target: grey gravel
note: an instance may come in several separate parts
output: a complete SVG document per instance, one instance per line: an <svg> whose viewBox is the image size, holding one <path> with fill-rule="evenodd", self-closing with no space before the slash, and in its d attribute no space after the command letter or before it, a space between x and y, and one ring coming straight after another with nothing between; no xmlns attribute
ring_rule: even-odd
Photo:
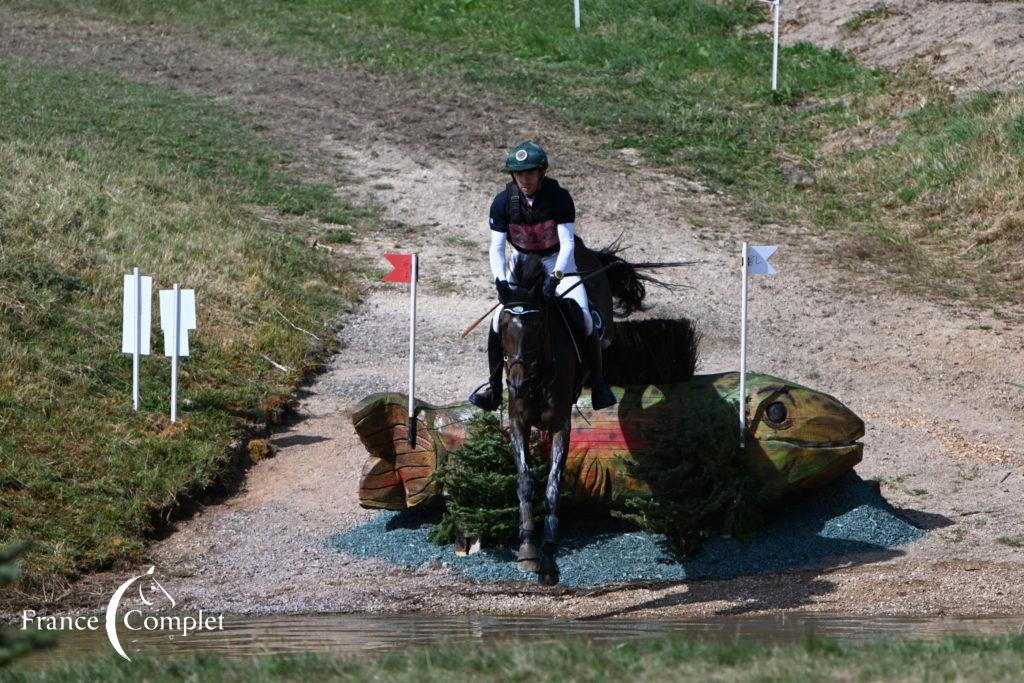
<svg viewBox="0 0 1024 683"><path fill-rule="evenodd" d="M594 586L612 582L726 577L799 568L828 566L830 560L845 563L853 556L884 551L918 540L924 533L900 516L872 487L853 473L832 484L808 495L806 499L770 514L764 528L746 543L730 538L713 538L695 557L679 561L670 553L662 536L636 530L629 531L574 528L567 519L558 557L563 586ZM406 567L446 566L465 577L481 581L514 581L532 578L517 569L513 548L485 549L477 554L461 557L455 554L453 546L438 547L426 539L439 515L410 511L380 513L376 518L329 541L334 548L362 558L375 558Z"/></svg>

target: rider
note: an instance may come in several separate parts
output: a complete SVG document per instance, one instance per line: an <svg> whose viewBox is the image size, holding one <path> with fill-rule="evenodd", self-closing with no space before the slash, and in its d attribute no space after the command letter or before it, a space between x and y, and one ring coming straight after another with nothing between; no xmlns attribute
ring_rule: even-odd
<svg viewBox="0 0 1024 683"><path fill-rule="evenodd" d="M501 305L510 301L511 288L505 266L506 241L512 243L512 262L521 254L535 254L541 258L549 274L544 290L547 299L564 292L580 280L577 276L563 274L577 272L574 257L574 237L575 207L570 194L553 179L545 176L549 161L545 152L537 143L527 141L515 146L506 157L505 169L511 173L512 181L492 201L489 220L491 232L490 265ZM584 346L590 371L591 397L594 410L609 407L616 403L616 398L603 379L601 342L594 326L584 285L579 285L565 295L579 304L588 340ZM484 410L494 410L501 406L503 355L499 330L499 319L503 309L499 306L491 321L488 343L488 360L492 374L488 384L469 396L469 402Z"/></svg>

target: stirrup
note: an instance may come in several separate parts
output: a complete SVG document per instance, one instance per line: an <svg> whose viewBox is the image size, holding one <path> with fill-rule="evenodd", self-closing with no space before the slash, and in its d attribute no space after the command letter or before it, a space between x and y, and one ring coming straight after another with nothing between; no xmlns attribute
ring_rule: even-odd
<svg viewBox="0 0 1024 683"><path fill-rule="evenodd" d="M496 392L494 387L489 381L480 386L469 395L468 400L471 404L482 410L490 412L496 410L501 407L502 396L500 390L500 386Z"/></svg>

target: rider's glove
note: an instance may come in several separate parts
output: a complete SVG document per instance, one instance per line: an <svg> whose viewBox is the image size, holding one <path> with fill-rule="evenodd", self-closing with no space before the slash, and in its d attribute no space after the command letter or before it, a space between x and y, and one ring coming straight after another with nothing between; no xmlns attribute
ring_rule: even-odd
<svg viewBox="0 0 1024 683"><path fill-rule="evenodd" d="M498 301L503 305L507 304L511 297L512 292L509 283L505 280L497 279L496 277L495 281L498 297Z"/></svg>
<svg viewBox="0 0 1024 683"><path fill-rule="evenodd" d="M548 302L552 301L556 296L556 289L558 284L558 280L550 275L545 282L543 292L544 301Z"/></svg>

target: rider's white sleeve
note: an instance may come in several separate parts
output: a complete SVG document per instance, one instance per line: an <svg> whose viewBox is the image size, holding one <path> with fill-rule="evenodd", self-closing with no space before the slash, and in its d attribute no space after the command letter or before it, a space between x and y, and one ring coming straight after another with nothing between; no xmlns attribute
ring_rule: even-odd
<svg viewBox="0 0 1024 683"><path fill-rule="evenodd" d="M565 223L557 225L557 230L559 238L559 250L555 265L555 270L564 273L571 269L575 270L574 253L574 223Z"/></svg>
<svg viewBox="0 0 1024 683"><path fill-rule="evenodd" d="M507 280L505 268L506 260L505 248L507 239L507 233L492 230L489 257L492 274L495 279L502 280Z"/></svg>

